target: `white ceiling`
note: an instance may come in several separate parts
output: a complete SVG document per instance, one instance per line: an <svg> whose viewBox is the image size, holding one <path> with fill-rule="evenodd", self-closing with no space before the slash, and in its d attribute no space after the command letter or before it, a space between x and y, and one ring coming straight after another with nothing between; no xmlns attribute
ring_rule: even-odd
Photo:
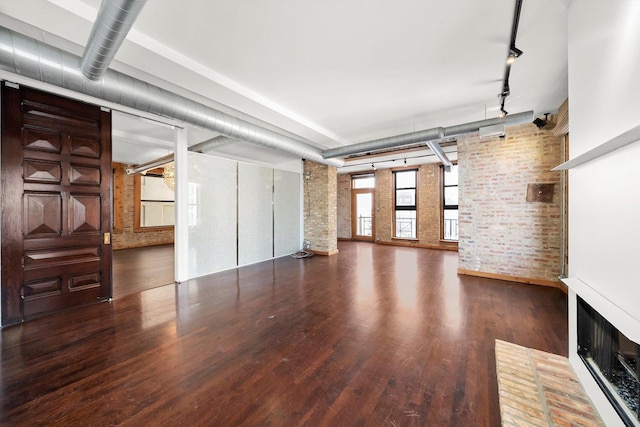
<svg viewBox="0 0 640 427"><path fill-rule="evenodd" d="M514 9L515 0L310 0L288 1L256 0L148 0L111 67L197 100L218 109L293 135L321 148L341 146L438 126L448 126L497 116ZM571 0L524 0L516 46L525 53L512 65L510 82L511 92L504 109L512 113L531 110L537 115L555 111L567 96L567 9ZM0 25L81 55L99 5L99 0L1 0L0 5ZM163 155L172 150L173 129L121 114L114 116L114 160L136 164ZM275 164L292 158L287 155L247 144L235 144L219 149L224 155ZM217 135L211 131L191 128L188 143L193 144Z"/></svg>

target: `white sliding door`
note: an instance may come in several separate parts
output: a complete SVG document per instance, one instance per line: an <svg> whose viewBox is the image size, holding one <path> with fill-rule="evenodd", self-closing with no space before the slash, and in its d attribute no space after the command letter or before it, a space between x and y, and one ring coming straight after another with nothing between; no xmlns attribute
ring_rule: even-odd
<svg viewBox="0 0 640 427"><path fill-rule="evenodd" d="M238 265L245 265L273 258L273 169L238 162Z"/></svg>
<svg viewBox="0 0 640 427"><path fill-rule="evenodd" d="M300 214L301 210L300 179L300 174L281 170L274 170L274 190L273 194L274 206L274 257L278 257L288 255L301 250L300 226L301 222Z"/></svg>
<svg viewBox="0 0 640 427"><path fill-rule="evenodd" d="M189 254L189 260L188 267L189 277L196 277L237 266L237 240L236 236L237 220L237 162L196 153L189 153L188 162L188 190Z"/></svg>
<svg viewBox="0 0 640 427"><path fill-rule="evenodd" d="M240 266L267 260L297 252L301 247L301 190L300 173L280 170L244 163L203 154L190 152L188 156L188 183L186 200L188 205L188 231L187 278L193 278Z"/></svg>

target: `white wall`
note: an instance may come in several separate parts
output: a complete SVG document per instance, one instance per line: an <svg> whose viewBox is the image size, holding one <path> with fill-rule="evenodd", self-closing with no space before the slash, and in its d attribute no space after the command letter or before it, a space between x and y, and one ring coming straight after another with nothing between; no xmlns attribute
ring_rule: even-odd
<svg viewBox="0 0 640 427"><path fill-rule="evenodd" d="M640 296L637 265L640 261L640 141L571 170L569 174L569 276L578 278L636 319L640 320ZM640 124L640 1L573 1L569 10L569 85L570 159L577 156ZM608 425L620 425L619 417L603 410L602 397L576 355L575 324L575 293L570 294L569 324L570 357L577 372Z"/></svg>
<svg viewBox="0 0 640 427"><path fill-rule="evenodd" d="M640 124L640 2L636 1L573 1L569 16L569 79L570 159ZM615 303L640 320L637 264L640 260L640 146L639 142L570 171L570 230L570 276L576 276L609 297Z"/></svg>

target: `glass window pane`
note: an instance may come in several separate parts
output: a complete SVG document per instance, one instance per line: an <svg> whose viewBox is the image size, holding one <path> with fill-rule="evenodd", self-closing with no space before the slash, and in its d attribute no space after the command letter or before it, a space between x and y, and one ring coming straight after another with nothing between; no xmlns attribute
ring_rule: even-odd
<svg viewBox="0 0 640 427"><path fill-rule="evenodd" d="M454 185L458 185L458 165L452 165L450 173L445 170L444 175L444 185L447 186Z"/></svg>
<svg viewBox="0 0 640 427"><path fill-rule="evenodd" d="M416 188L416 170L410 170L412 171L395 172L395 182L396 188Z"/></svg>
<svg viewBox="0 0 640 427"><path fill-rule="evenodd" d="M374 188L375 186L375 178L372 174L371 176L361 177L353 177L352 180L353 184L353 188L357 189L366 188Z"/></svg>
<svg viewBox="0 0 640 427"><path fill-rule="evenodd" d="M174 191L168 187L163 178L154 176L141 176L141 194L140 199L146 201L174 201Z"/></svg>
<svg viewBox="0 0 640 427"><path fill-rule="evenodd" d="M372 201L372 194L368 193L356 194L356 210L357 226L356 235L361 236L372 236L372 214L373 210Z"/></svg>
<svg viewBox="0 0 640 427"><path fill-rule="evenodd" d="M458 205L458 187L445 187L444 190L444 199L445 205L451 206L452 205Z"/></svg>
<svg viewBox="0 0 640 427"><path fill-rule="evenodd" d="M416 206L415 193L416 189L410 189L408 190L396 190L396 206Z"/></svg>
<svg viewBox="0 0 640 427"><path fill-rule="evenodd" d="M443 235L445 240L458 240L458 210L453 210L445 209L444 212L444 231Z"/></svg>
<svg viewBox="0 0 640 427"><path fill-rule="evenodd" d="M416 211L395 211L395 237L402 238L416 238Z"/></svg>

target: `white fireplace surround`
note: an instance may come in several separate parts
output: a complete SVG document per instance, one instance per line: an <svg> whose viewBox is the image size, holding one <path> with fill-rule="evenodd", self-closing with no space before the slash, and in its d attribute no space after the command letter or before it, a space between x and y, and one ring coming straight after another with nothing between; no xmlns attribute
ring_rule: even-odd
<svg viewBox="0 0 640 427"><path fill-rule="evenodd" d="M640 343L640 321L588 284L578 278L573 277L562 279L569 289L569 360L575 372L606 425L625 427L623 422L586 367L582 359L578 356L577 349L577 302L576 295L579 296L628 338L636 343Z"/></svg>
<svg viewBox="0 0 640 427"><path fill-rule="evenodd" d="M614 303L604 295L578 278L566 278L561 280L568 286L568 288L583 299L601 315L628 338L636 343L640 343L640 321L632 315Z"/></svg>

